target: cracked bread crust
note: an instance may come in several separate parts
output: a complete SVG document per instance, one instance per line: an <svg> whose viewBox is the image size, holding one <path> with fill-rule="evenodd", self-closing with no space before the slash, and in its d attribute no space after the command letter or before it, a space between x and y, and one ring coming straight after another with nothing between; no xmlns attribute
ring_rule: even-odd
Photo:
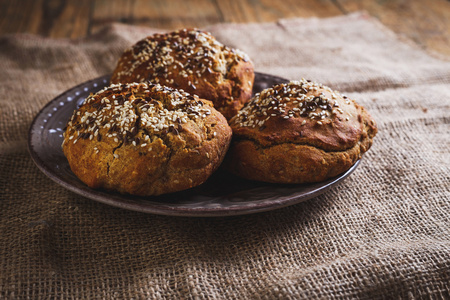
<svg viewBox="0 0 450 300"><path fill-rule="evenodd" d="M231 129L223 116L213 108L211 102L178 90L149 83L112 85L95 94L89 96L71 118L64 134L63 151L74 174L91 188L102 188L128 194L144 196L158 195L188 189L203 183L220 165L228 148L231 138Z"/></svg>
<svg viewBox="0 0 450 300"><path fill-rule="evenodd" d="M338 175L346 171L371 147L377 128L374 120L364 108L349 98L325 86L302 79L301 81L293 81L287 84L281 84L265 90L255 96L230 122L233 132L233 140L226 158L224 166L233 173L242 177L254 180L278 183L304 183L319 182Z"/></svg>
<svg viewBox="0 0 450 300"><path fill-rule="evenodd" d="M111 79L111 83L125 83L150 81L186 91L213 102L215 108L228 119L235 115L240 108L251 98L254 76L254 67L248 56L240 50L227 47L220 43L209 33L194 29L184 29L178 31L150 36L138 42L124 52L118 62Z"/></svg>

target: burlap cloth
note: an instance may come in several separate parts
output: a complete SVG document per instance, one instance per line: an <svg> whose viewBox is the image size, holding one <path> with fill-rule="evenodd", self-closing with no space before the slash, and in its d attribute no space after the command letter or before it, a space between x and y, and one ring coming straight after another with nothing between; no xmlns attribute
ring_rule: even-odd
<svg viewBox="0 0 450 300"><path fill-rule="evenodd" d="M60 93L82 82L111 72L119 55L128 46L156 30L115 24L106 27L95 35L79 40L56 40L30 35L9 35L0 38L0 283L0 299L73 299L220 298L280 299L291 298L450 298L450 125L450 63L432 56L402 40L367 15L358 14L328 19L294 19L265 24L221 24L206 28L224 43L245 50L253 59L257 71L294 79L304 77L319 81L350 95L366 107L378 122L379 132L371 149L355 172L339 186L316 198L287 208L251 215L215 218L194 218L161 216L128 211L98 203L65 190L42 174L31 160L26 147L27 131L33 118L44 105Z"/></svg>

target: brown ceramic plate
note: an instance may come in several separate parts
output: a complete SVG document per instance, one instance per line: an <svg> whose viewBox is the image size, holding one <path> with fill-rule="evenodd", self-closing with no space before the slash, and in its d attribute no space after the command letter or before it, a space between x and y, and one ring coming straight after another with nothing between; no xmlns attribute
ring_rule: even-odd
<svg viewBox="0 0 450 300"><path fill-rule="evenodd" d="M28 148L32 158L41 171L57 183L71 191L88 198L110 205L126 209L148 213L183 216L225 216L247 214L271 210L295 204L309 199L323 193L344 179L353 172L359 163L355 163L348 171L334 178L315 184L292 185L272 184L250 181L239 178L220 170L215 173L207 182L195 188L188 190L156 197L139 197L120 194L103 190L95 190L88 187L73 174L61 149L63 129L74 111L90 93L94 93L108 85L109 76L103 76L78 85L55 98L44 107L35 118L29 130ZM278 83L287 82L285 79L256 72L254 89L254 93Z"/></svg>

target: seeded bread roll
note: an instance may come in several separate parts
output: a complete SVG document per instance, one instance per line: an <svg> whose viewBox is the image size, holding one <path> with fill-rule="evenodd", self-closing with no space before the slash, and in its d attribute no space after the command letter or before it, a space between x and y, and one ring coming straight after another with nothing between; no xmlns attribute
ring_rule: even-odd
<svg viewBox="0 0 450 300"><path fill-rule="evenodd" d="M220 43L209 33L192 29L185 29L165 34L156 34L141 40L123 53L111 78L111 83L125 83L150 81L175 88L182 89L187 92L212 101L216 109L229 119L251 98L254 76L254 70L253 65L248 56L240 50L227 47Z"/></svg>
<svg viewBox="0 0 450 300"><path fill-rule="evenodd" d="M74 113L67 126L62 147L74 174L90 187L111 190L129 194L145 196L156 195L184 190L201 184L216 170L222 161L231 139L231 129L223 115L214 109L211 102L171 88L145 83L112 85L87 98L83 105Z"/></svg>
<svg viewBox="0 0 450 300"><path fill-rule="evenodd" d="M281 84L265 90L255 96L230 122L233 132L233 139L224 166L237 175L254 180L278 183L304 183L319 182L338 175L349 169L370 147L377 132L377 128L375 122L365 109L354 101L325 86L302 79L301 81L293 81L287 84Z"/></svg>

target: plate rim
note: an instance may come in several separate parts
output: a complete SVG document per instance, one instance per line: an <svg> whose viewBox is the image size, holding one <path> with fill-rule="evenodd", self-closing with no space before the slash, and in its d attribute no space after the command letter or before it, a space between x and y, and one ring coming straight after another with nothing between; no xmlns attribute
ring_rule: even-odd
<svg viewBox="0 0 450 300"><path fill-rule="evenodd" d="M93 189L87 186L81 189L66 181L55 173L33 148L32 141L36 124L43 115L44 111L65 95L70 93L75 90L98 81L104 81L109 79L111 75L107 74L81 83L68 89L55 97L43 106L34 117L28 130L27 145L28 152L36 166L48 177L56 183L68 190L86 198L108 205L128 210L159 215L189 217L221 217L251 214L274 210L300 203L320 195L327 191L336 184L347 178L357 167L360 163L361 159L357 160L348 170L335 177L329 179L318 183L308 184L303 185L319 185L314 190L300 195L291 195L287 199L279 201L272 200L267 202L256 201L251 205L244 207L238 206L213 208L213 207L192 208L188 207L181 207L159 204L150 200L144 205L138 202L127 203L119 198L124 197L129 199L136 198L140 199L153 197L155 196L143 197L138 197L131 195L124 195L119 193L108 191ZM271 78L281 82L287 82L288 80L284 78L263 73L254 72L260 76Z"/></svg>

